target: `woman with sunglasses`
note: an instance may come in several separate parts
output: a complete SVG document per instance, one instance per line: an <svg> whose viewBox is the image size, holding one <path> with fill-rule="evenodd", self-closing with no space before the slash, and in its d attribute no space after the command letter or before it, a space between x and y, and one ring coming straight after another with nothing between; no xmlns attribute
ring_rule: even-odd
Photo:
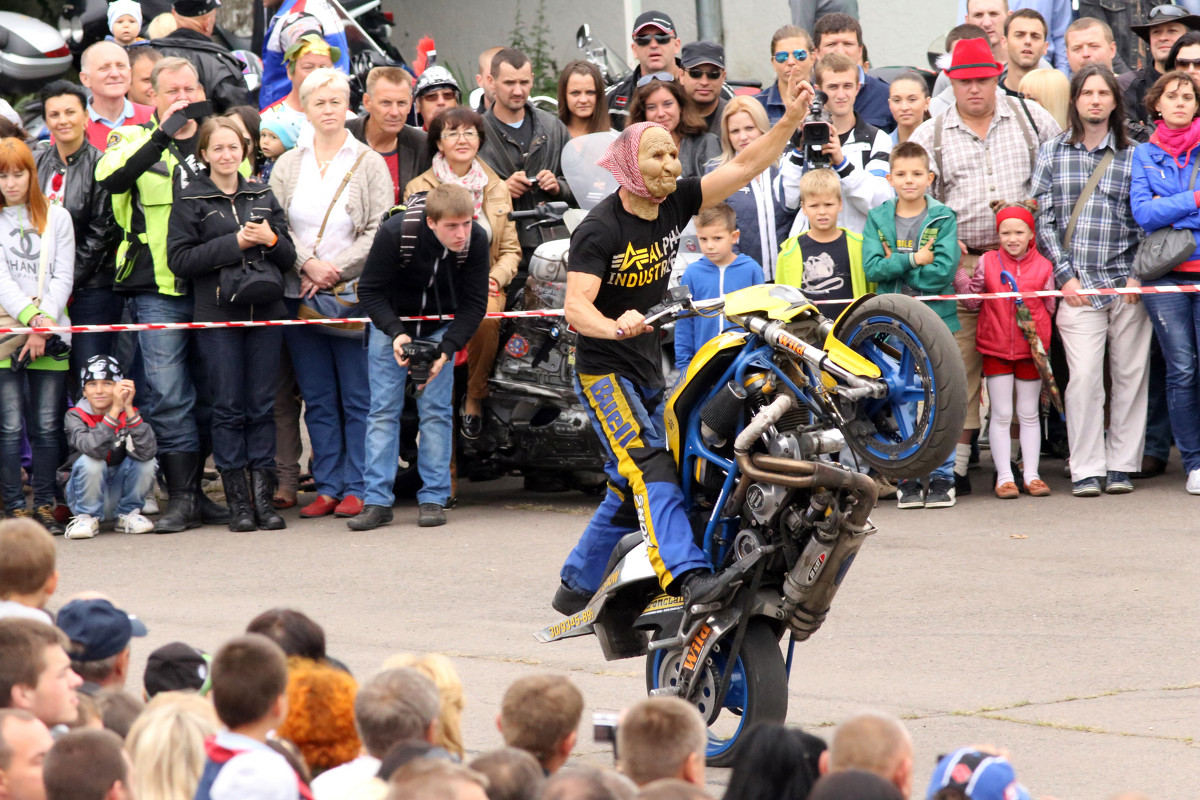
<svg viewBox="0 0 1200 800"><path fill-rule="evenodd" d="M777 77L773 84L759 93L756 98L766 110L769 122L773 125L785 112L786 108L781 87L785 87L793 71L798 70L800 78L808 81L814 61L810 55L813 48L811 37L805 29L792 25L785 25L774 33L771 43L771 63Z"/></svg>
<svg viewBox="0 0 1200 800"><path fill-rule="evenodd" d="M667 72L642 77L630 107L629 125L647 121L661 124L670 132L678 149L678 158L682 166L682 178L704 176L707 164L720 156L720 143L716 136L707 132L707 126L692 102L678 82L668 78Z"/></svg>
<svg viewBox="0 0 1200 800"><path fill-rule="evenodd" d="M566 126L571 138L611 130L611 123L605 99L605 82L598 68L587 61L577 60L568 63L559 76L557 95L558 117Z"/></svg>
<svg viewBox="0 0 1200 800"><path fill-rule="evenodd" d="M1189 74L1196 80L1200 81L1200 31L1190 31L1179 38L1174 44L1166 61L1166 71L1180 70Z"/></svg>

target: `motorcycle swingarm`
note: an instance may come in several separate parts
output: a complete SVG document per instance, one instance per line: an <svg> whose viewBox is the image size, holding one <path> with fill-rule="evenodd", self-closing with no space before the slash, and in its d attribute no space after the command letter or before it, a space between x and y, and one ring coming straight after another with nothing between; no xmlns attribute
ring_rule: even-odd
<svg viewBox="0 0 1200 800"><path fill-rule="evenodd" d="M742 610L736 607L728 606L713 613L705 619L697 620L690 629L686 638L680 636L686 644L686 653L682 662L678 681L672 686L664 686L650 691L650 696L676 696L689 701L697 685L695 678L701 674L718 642L735 629L742 617ZM663 641L650 644L650 649L660 649L654 645L663 646Z"/></svg>

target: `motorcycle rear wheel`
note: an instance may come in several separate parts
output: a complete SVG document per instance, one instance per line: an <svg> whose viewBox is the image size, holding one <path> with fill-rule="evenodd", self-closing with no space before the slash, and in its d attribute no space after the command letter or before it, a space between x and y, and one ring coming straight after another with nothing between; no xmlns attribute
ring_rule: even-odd
<svg viewBox="0 0 1200 800"><path fill-rule="evenodd" d="M892 294L873 296L855 307L839 326L839 338L852 349L878 366L889 389L887 397L855 402L851 422L843 431L850 449L877 471L890 478L916 478L928 475L951 455L962 430L966 412L966 375L955 338L938 314L921 302L904 295Z"/></svg>
<svg viewBox="0 0 1200 800"><path fill-rule="evenodd" d="M737 759L751 729L762 723L783 723L786 719L788 700L788 677L777 637L764 619L752 619L749 623L732 673L729 687L721 707L714 707L713 702L727 662L723 652L716 652L697 680L700 688L694 701L708 725L707 764L714 767L729 767ZM651 651L646 660L647 691L676 684L685 649ZM717 646L726 651L732 644L733 635L723 639Z"/></svg>

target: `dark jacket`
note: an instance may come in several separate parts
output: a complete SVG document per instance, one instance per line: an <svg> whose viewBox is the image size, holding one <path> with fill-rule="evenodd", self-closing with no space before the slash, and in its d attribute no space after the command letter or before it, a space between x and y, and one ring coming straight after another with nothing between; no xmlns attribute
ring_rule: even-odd
<svg viewBox="0 0 1200 800"><path fill-rule="evenodd" d="M374 326L393 339L404 333L415 339L433 333L443 322L404 323L397 317L413 315L454 315L439 347L440 351L451 357L455 352L464 348L475 333L486 312L488 299L489 245L486 234L479 224L473 224L466 257L460 267L458 256L445 248L423 219L411 257L403 259L401 241L405 214L396 214L380 224L358 284L358 296L361 309L369 315Z"/></svg>
<svg viewBox="0 0 1200 800"><path fill-rule="evenodd" d="M169 267L178 277L192 280L195 300L194 320L199 321L238 321L285 318L287 314L282 299L260 306L219 305L217 293L221 268L240 265L244 259L263 262L278 269L282 277L294 264L295 254L284 213L269 187L263 184L249 182L240 175L237 191L232 196L224 194L212 182L207 173L202 173L199 178L188 185L176 199L171 213L167 245ZM237 242L237 234L242 224L255 214L265 217L278 238L273 247L257 245L242 251Z"/></svg>
<svg viewBox="0 0 1200 800"><path fill-rule="evenodd" d="M1123 88L1123 99L1126 116L1129 121L1146 124L1150 123L1149 114L1145 106L1145 95L1154 84L1161 76L1151 59L1144 67L1133 73L1125 73L1133 76L1127 83L1123 80L1125 76L1118 77L1118 82Z"/></svg>
<svg viewBox="0 0 1200 800"><path fill-rule="evenodd" d="M892 116L888 102L889 92L889 85L879 78L875 77L864 72L864 81L855 102L854 109L857 117L882 130L889 132L895 128L895 122Z"/></svg>
<svg viewBox="0 0 1200 800"><path fill-rule="evenodd" d="M703 177L712 161L719 158L721 154L721 146L719 138L711 133L703 133L692 136L682 136L678 150L678 158L682 166L681 177Z"/></svg>
<svg viewBox="0 0 1200 800"><path fill-rule="evenodd" d="M506 179L514 173L523 170L531 180L543 169L548 169L556 176L560 189L559 195L552 195L542 190L536 183L524 194L513 201L514 210L529 210L544 202L560 201L575 205L573 193L562 175L561 154L570 137L566 127L558 118L527 104L524 112L532 117L533 128L528 153L522 153L520 146L512 136L510 127L496 119L493 109L484 115L487 136L478 154L502 179ZM517 231L523 248L535 247L542 242L565 237L561 226L529 229L520 224Z"/></svg>
<svg viewBox="0 0 1200 800"><path fill-rule="evenodd" d="M413 179L431 168L432 162L427 150L427 135L425 131L406 124L397 135L396 149L399 177L398 187L403 201L403 189ZM346 122L346 129L358 140L368 144L366 136L366 123L371 115L365 114Z"/></svg>
<svg viewBox="0 0 1200 800"><path fill-rule="evenodd" d="M244 77L242 64L230 51L198 32L182 28L150 43L164 56L177 56L189 60L196 68L199 74L199 80L217 113L223 113L232 107L242 105L258 105L252 102Z"/></svg>
<svg viewBox="0 0 1200 800"><path fill-rule="evenodd" d="M56 147L52 145L39 149L35 155L38 179L43 186L51 180L50 175L64 174L63 205L70 214L73 222L75 238L74 290L94 288L112 288L114 278L115 250L121 234L114 217L109 192L95 180L95 168L103 153L85 141L81 147L68 157L65 166Z"/></svg>

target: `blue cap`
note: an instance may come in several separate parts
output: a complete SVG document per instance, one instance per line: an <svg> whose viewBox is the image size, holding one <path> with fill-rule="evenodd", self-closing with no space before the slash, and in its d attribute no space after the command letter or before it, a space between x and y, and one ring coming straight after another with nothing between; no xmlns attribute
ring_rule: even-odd
<svg viewBox="0 0 1200 800"><path fill-rule="evenodd" d="M146 636L147 628L138 618L114 607L110 601L103 599L83 599L69 602L58 612L57 625L73 643L72 660L84 662L98 661L118 654L125 650L133 636Z"/></svg>
<svg viewBox="0 0 1200 800"><path fill-rule="evenodd" d="M926 796L931 799L940 789L950 786L960 787L971 800L1031 800L1028 791L1016 781L1015 771L1010 762L1003 756L986 753L970 748L962 748L942 758L932 774Z"/></svg>

